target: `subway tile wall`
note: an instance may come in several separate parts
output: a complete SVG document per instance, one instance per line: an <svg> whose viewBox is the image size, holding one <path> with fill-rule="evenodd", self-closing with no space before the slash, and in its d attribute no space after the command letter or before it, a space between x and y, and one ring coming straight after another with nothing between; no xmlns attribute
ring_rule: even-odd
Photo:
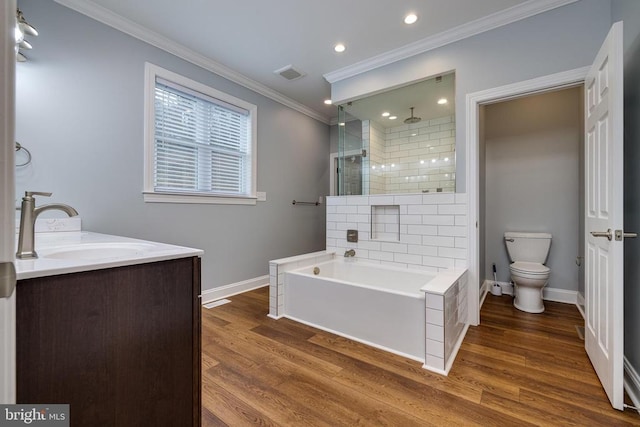
<svg viewBox="0 0 640 427"><path fill-rule="evenodd" d="M465 271L460 277L443 295L437 292L426 291L425 296L426 316L425 353L425 366L444 371L454 355L455 346L460 338L467 321L467 302L466 298L467 290L468 273Z"/></svg>
<svg viewBox="0 0 640 427"><path fill-rule="evenodd" d="M386 192L385 185L385 179L383 175L379 173L375 173L376 169L371 169L371 165L377 165L379 166L385 163L385 129L375 122L369 121L368 120L363 122L363 134L368 136L370 158L368 166L369 186L369 194L383 194Z"/></svg>
<svg viewBox="0 0 640 427"><path fill-rule="evenodd" d="M426 120L413 124L406 124L384 129L374 121L362 121L363 146L369 147L369 170L363 172L369 185L369 194L408 193L447 191L455 191L455 116L445 116L436 119Z"/></svg>
<svg viewBox="0 0 640 427"><path fill-rule="evenodd" d="M467 268L467 195L459 193L428 193L426 194L412 194L327 197L326 234L327 238L326 247L327 251L335 251L339 256L349 249L355 249L357 258L370 262L391 265L398 267L422 269L435 272L451 268ZM372 206L397 206L399 214L399 241L394 239L376 239L372 234ZM358 229L360 240L356 243L347 242L346 235L348 229Z"/></svg>

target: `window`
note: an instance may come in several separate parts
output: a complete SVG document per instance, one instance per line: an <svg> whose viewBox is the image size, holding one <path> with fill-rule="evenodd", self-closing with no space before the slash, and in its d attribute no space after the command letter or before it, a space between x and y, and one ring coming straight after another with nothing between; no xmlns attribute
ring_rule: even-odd
<svg viewBox="0 0 640 427"><path fill-rule="evenodd" d="M151 64L146 63L145 132L145 202L256 204L256 138L255 134L257 110L256 106Z"/></svg>

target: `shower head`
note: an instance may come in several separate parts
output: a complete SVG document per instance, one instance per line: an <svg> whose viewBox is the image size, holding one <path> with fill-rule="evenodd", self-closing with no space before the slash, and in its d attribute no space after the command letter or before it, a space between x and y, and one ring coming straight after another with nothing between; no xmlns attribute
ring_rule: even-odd
<svg viewBox="0 0 640 427"><path fill-rule="evenodd" d="M411 124L419 122L422 120L420 117L414 117L413 113L414 107L410 107L411 113L411 117L404 120L404 123L407 124Z"/></svg>

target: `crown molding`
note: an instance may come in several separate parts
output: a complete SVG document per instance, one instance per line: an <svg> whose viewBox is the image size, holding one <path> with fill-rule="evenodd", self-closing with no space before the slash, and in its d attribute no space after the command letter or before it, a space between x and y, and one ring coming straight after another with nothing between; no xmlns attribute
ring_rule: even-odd
<svg viewBox="0 0 640 427"><path fill-rule="evenodd" d="M187 47L133 22L89 0L54 0L60 4L73 10L160 49L242 86L306 115L325 124L329 123L328 117L242 74Z"/></svg>
<svg viewBox="0 0 640 427"><path fill-rule="evenodd" d="M472 36L560 7L573 3L579 0L531 0L470 22L409 44L404 46L322 75L331 84L413 56L435 49Z"/></svg>

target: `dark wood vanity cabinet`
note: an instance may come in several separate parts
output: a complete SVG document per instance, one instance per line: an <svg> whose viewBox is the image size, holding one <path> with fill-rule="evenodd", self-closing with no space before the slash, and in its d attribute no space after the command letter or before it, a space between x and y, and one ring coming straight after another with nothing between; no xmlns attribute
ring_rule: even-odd
<svg viewBox="0 0 640 427"><path fill-rule="evenodd" d="M200 414L200 258L192 257L92 271L21 280L17 289L17 403L70 403L71 426L200 426Z"/></svg>

